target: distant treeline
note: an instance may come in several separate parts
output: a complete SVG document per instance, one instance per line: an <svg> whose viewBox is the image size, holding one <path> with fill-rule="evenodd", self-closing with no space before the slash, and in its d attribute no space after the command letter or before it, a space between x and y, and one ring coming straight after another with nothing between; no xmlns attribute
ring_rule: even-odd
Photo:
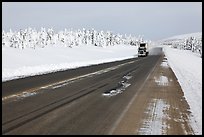
<svg viewBox="0 0 204 137"><path fill-rule="evenodd" d="M132 37L131 35L127 36L127 35L123 36L119 34L114 34L110 31L99 31L99 32L93 29L72 30L72 29L68 30L66 29L62 31L56 32L52 29L48 29L42 28L38 32L36 29L28 28L27 29L18 31L18 32L10 30L9 32L2 31L2 46L5 47L10 47L23 49L26 48L32 48L34 49L38 47L42 47L41 48L52 45L60 46L69 47L77 46L82 44L87 45L99 46L100 47L109 46L120 45L120 44L136 46L141 42L144 40L141 36L136 37Z"/></svg>
<svg viewBox="0 0 204 137"><path fill-rule="evenodd" d="M170 45L171 47L185 50L189 50L195 53L199 53L202 59L202 37L197 37L189 36L191 37L180 39L168 39L161 42L161 44L166 45Z"/></svg>

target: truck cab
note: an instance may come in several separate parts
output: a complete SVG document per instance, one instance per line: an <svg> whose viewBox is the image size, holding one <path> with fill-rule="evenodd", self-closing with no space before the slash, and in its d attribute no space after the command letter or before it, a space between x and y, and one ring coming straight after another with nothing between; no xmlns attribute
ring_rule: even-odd
<svg viewBox="0 0 204 137"><path fill-rule="evenodd" d="M148 44L146 43L140 43L139 47L138 48L138 57L143 57L148 56L149 51L148 50Z"/></svg>

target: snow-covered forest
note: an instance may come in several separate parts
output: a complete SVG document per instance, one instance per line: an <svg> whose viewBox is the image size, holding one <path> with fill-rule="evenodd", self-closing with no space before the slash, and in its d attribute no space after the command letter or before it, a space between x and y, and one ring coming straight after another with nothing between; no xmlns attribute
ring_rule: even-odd
<svg viewBox="0 0 204 137"><path fill-rule="evenodd" d="M123 44L126 45L131 45L135 46L139 44L144 39L140 36L136 37L134 37L130 35L126 35L114 34L113 32L109 31L97 31L94 29L85 29L79 30L66 29L62 31L56 32L53 29L49 28L50 29L41 28L38 32L36 29L28 28L27 29L18 31L18 32L10 30L9 32L2 31L2 46L5 47L10 47L23 49L28 48L42 48L46 46L57 45L63 46L72 48L70 47L81 45L81 44L99 46L97 47L111 46Z"/></svg>
<svg viewBox="0 0 204 137"><path fill-rule="evenodd" d="M165 45L169 45L174 48L186 50L189 50L195 53L198 53L202 58L202 33L192 33L190 34L186 34L172 37L161 41L161 44Z"/></svg>
<svg viewBox="0 0 204 137"><path fill-rule="evenodd" d="M94 29L84 29L80 30L66 29L58 32L50 28L48 29L42 28L38 30L31 28L26 29L17 31L2 31L2 81L5 81L18 78L49 73L59 71L91 65L126 59L136 57L138 44L142 41L147 42L152 42L146 40L144 41L142 36L134 37L130 35L126 35L116 34L111 31L97 31Z"/></svg>

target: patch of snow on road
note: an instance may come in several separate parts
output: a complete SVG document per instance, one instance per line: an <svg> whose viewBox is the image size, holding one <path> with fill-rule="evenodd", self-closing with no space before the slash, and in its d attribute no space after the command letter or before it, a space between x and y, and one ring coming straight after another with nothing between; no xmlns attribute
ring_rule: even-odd
<svg viewBox="0 0 204 137"><path fill-rule="evenodd" d="M158 77L154 77L155 82L160 86L167 86L169 82L168 77L164 76L160 76Z"/></svg>
<svg viewBox="0 0 204 137"><path fill-rule="evenodd" d="M123 92L124 91L126 91L124 90L132 84L126 83L121 83L121 84L118 88L114 89L113 89L102 94L104 96L108 96L109 97L114 96Z"/></svg>
<svg viewBox="0 0 204 137"><path fill-rule="evenodd" d="M110 90L103 93L102 95L105 96L109 97L114 96L121 93L126 90L126 88L130 86L132 84L128 83L128 80L132 78L132 76L126 75L122 78L124 79L118 83L117 87L114 88Z"/></svg>
<svg viewBox="0 0 204 137"><path fill-rule="evenodd" d="M128 80L132 78L132 76L124 76L123 78L127 79Z"/></svg>
<svg viewBox="0 0 204 137"><path fill-rule="evenodd" d="M167 68L169 67L167 62L162 62L161 65L162 67Z"/></svg>
<svg viewBox="0 0 204 137"><path fill-rule="evenodd" d="M165 111L169 109L170 106L167 104L161 99L152 99L154 100L150 103L148 108L146 112L147 116L147 118L143 123L142 129L141 127L139 130L139 134L142 135L162 135L166 134L165 131L166 128L168 128L167 124L164 120L168 118L168 115L165 114Z"/></svg>
<svg viewBox="0 0 204 137"><path fill-rule="evenodd" d="M167 63L167 58L165 56L160 66L162 66L164 68L169 68L168 61Z"/></svg>

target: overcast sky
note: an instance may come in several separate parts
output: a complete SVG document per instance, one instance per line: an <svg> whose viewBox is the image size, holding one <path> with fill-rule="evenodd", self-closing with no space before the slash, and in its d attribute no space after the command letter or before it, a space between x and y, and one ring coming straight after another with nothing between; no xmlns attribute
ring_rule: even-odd
<svg viewBox="0 0 204 137"><path fill-rule="evenodd" d="M144 35L144 39L157 40L175 35L197 32L202 32L202 2L162 2L164 3L156 2L114 2L75 2L77 3L69 2L48 2L36 2L32 3L30 2L26 3L22 2L3 2L2 7L2 29L7 31L11 28L13 30L17 30L24 29L28 27L39 29L40 27L51 28L51 27L56 31L72 28L75 29L89 28L93 28L99 31L102 30L106 31L109 30L116 34L118 33L123 34L130 34L136 36L140 35Z"/></svg>

